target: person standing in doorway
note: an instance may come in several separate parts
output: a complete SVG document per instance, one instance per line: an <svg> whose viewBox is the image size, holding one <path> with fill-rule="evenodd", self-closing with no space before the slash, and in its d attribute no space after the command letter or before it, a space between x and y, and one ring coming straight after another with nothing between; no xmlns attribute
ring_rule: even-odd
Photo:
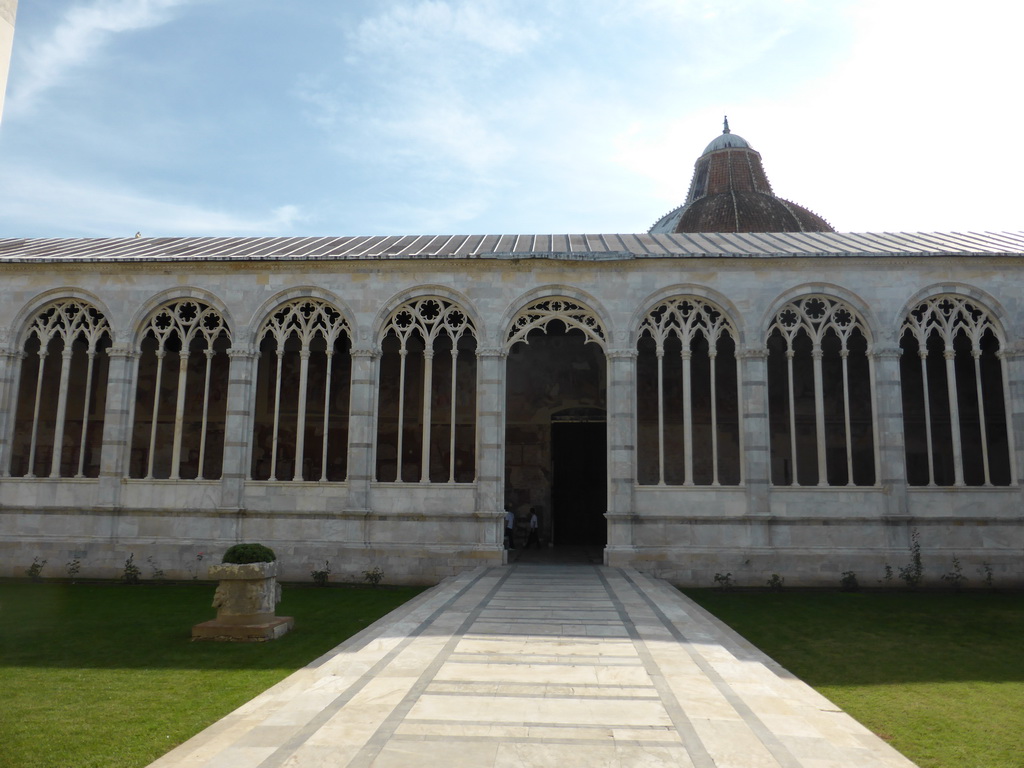
<svg viewBox="0 0 1024 768"><path fill-rule="evenodd" d="M507 549L514 550L514 534L515 516L511 509L507 505L504 519L505 533L505 548Z"/></svg>
<svg viewBox="0 0 1024 768"><path fill-rule="evenodd" d="M528 539L525 548L529 548L533 543L538 548L540 548L539 537L539 521L536 507L531 507L528 528Z"/></svg>

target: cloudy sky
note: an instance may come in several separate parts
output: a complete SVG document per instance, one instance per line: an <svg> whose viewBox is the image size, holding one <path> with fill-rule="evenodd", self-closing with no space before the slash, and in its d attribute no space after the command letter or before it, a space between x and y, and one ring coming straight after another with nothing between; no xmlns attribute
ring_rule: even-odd
<svg viewBox="0 0 1024 768"><path fill-rule="evenodd" d="M722 116L761 153L775 192L820 213L840 231L1018 230L1024 228L1024 154L1018 149L1024 121L1019 54L1024 7L1004 0L729 0L36 0L20 0L0 144L0 237L222 235L638 232L684 200L695 158L720 131Z"/></svg>

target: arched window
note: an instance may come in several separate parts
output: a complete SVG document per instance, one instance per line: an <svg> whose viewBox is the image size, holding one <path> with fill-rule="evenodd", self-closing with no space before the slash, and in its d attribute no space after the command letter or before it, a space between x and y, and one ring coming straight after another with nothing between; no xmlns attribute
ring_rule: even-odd
<svg viewBox="0 0 1024 768"><path fill-rule="evenodd" d="M222 471L228 373L227 350L230 346L230 332L221 314L203 302L187 299L168 303L152 313L145 325L140 345L130 472L130 477L150 479L219 479Z"/></svg>
<svg viewBox="0 0 1024 768"><path fill-rule="evenodd" d="M106 397L108 361L105 353L112 341L107 319L94 307L76 299L54 302L38 313L29 327L24 346L10 471L12 476L98 477Z"/></svg>
<svg viewBox="0 0 1024 768"><path fill-rule="evenodd" d="M920 303L906 316L901 331L901 373L908 483L928 486L1009 485L1012 481L1001 355L1002 340L988 313L976 303L956 295L941 295Z"/></svg>
<svg viewBox="0 0 1024 768"><path fill-rule="evenodd" d="M869 341L863 319L843 301L820 295L795 299L780 310L769 327L768 344L769 423L771 435L772 481L775 485L824 486L874 485L876 476Z"/></svg>
<svg viewBox="0 0 1024 768"><path fill-rule="evenodd" d="M476 386L476 337L472 321L460 307L441 298L423 298L407 302L392 313L384 329L380 370L377 443L377 480L387 482L472 482L475 478Z"/></svg>
<svg viewBox="0 0 1024 768"><path fill-rule="evenodd" d="M637 348L637 478L641 485L734 485L740 482L740 444L738 382L735 330L722 311L711 303L697 297L676 297L660 304L649 312L641 324Z"/></svg>
<svg viewBox="0 0 1024 768"><path fill-rule="evenodd" d="M345 481L347 474L348 429L351 376L350 332L348 324L338 310L321 300L306 298L288 302L276 309L264 324L259 334L260 354L256 396L251 475L256 480L315 481Z"/></svg>

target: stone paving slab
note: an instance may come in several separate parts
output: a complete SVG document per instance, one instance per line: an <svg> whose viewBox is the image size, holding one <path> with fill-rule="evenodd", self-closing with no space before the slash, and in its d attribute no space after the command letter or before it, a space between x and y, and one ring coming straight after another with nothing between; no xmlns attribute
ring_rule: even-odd
<svg viewBox="0 0 1024 768"><path fill-rule="evenodd" d="M152 764L151 768L307 768L419 766L546 766L592 768L680 766L695 768L915 768L911 762L668 584L632 570L586 565L518 565L468 571L441 583L284 680Z"/></svg>

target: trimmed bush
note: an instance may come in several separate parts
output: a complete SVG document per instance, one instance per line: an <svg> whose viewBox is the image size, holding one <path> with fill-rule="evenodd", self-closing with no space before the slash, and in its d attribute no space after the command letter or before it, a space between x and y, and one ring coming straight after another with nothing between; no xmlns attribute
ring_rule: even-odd
<svg viewBox="0 0 1024 768"><path fill-rule="evenodd" d="M244 564L264 562L272 562L276 560L276 556L273 550L261 544L255 543L244 543L231 546L225 553L221 563L232 564Z"/></svg>

